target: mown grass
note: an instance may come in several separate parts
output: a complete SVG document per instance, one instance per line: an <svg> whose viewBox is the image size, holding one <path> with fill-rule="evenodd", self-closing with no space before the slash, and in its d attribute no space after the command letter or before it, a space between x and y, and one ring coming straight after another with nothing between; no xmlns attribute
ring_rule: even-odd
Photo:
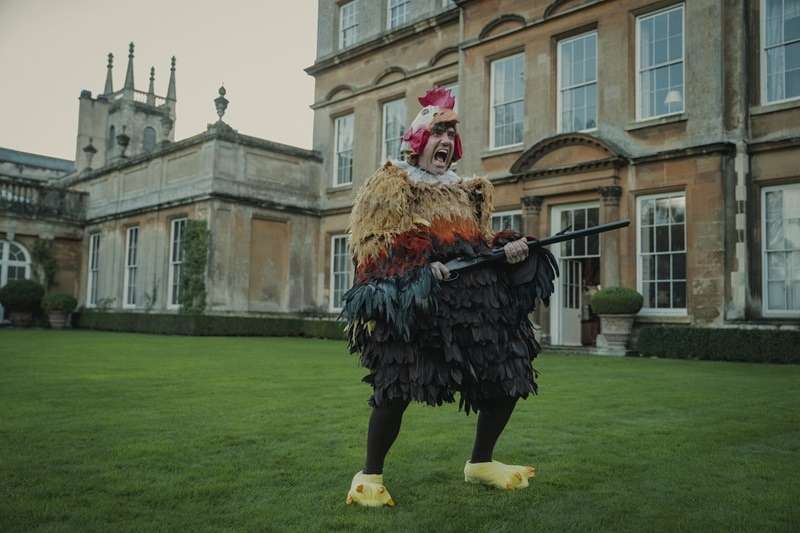
<svg viewBox="0 0 800 533"><path fill-rule="evenodd" d="M455 406L409 408L399 440L387 460L386 483L398 505L392 509L371 509L343 504L351 476L362 466L369 390L360 380L364 373L341 342L308 339L171 337L73 331L5 330L0 331L0 531L723 531L796 531L800 526L800 481L800 366L787 366L543 354L538 361L540 396L521 402L495 453L500 461L535 465L539 476L526 490L503 492L464 483L461 469L470 452L475 417L458 413Z"/></svg>

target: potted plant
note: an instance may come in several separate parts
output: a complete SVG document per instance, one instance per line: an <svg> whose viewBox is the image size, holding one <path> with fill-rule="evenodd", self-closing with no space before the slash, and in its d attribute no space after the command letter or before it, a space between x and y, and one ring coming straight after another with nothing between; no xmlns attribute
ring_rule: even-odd
<svg viewBox="0 0 800 533"><path fill-rule="evenodd" d="M24 279L19 280L12 280L0 289L0 303L9 315L12 325L22 327L28 327L32 324L33 318L33 312L39 309L40 302L44 293L44 287L38 282L34 280Z"/></svg>
<svg viewBox="0 0 800 533"><path fill-rule="evenodd" d="M598 290L591 298L592 311L600 317L600 333L610 349L614 352L624 354L632 328L635 316L641 309L643 305L643 296L632 288L621 286L611 286Z"/></svg>
<svg viewBox="0 0 800 533"><path fill-rule="evenodd" d="M77 299L68 293L50 293L44 296L41 300L41 307L47 312L50 325L52 329L63 329L70 313L74 311L77 306Z"/></svg>

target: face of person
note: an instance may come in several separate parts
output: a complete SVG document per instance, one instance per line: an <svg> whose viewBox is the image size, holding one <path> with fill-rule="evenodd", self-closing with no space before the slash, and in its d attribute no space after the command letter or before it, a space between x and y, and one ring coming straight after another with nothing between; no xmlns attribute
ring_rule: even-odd
<svg viewBox="0 0 800 533"><path fill-rule="evenodd" d="M434 126L430 134L428 141L421 154L418 155L417 163L420 168L434 175L440 175L445 173L450 166L453 156L456 131L454 127L444 124L439 123Z"/></svg>

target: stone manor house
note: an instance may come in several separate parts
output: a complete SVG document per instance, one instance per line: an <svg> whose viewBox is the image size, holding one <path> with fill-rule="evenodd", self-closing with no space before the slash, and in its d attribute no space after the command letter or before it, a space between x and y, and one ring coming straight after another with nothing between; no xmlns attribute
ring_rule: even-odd
<svg viewBox="0 0 800 533"><path fill-rule="evenodd" d="M800 306L800 0L318 0L317 59L305 71L315 79L313 151L243 135L224 122L225 94L216 97L219 120L191 138L173 139L177 107L174 59L166 96L156 96L152 74L147 92L135 89L132 44L124 84L115 90L110 57L102 93L81 92L75 159L67 161L0 148L0 283L31 275L31 249L36 240L47 240L59 264L53 289L75 293L84 309L177 312L183 230L189 218L206 221L210 236L206 281L208 314L298 314L335 317L353 273L347 257L349 212L358 187L386 158L399 158L400 137L419 109L416 99L434 84L449 87L456 96L465 157L455 167L460 176L485 175L495 184L495 227L512 226L537 237L626 218L631 227L552 247L563 271L551 305L536 315L545 343L576 346L593 340L587 297L599 286L623 284L638 289L646 300L636 325L671 323L715 327L799 327Z"/></svg>

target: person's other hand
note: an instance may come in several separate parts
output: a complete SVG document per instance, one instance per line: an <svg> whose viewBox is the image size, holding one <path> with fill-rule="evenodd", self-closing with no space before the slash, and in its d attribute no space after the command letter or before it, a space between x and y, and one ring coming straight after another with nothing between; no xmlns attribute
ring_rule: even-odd
<svg viewBox="0 0 800 533"><path fill-rule="evenodd" d="M508 243L504 246L504 250L507 262L512 264L524 261L528 257L529 251L526 240L525 238Z"/></svg>

